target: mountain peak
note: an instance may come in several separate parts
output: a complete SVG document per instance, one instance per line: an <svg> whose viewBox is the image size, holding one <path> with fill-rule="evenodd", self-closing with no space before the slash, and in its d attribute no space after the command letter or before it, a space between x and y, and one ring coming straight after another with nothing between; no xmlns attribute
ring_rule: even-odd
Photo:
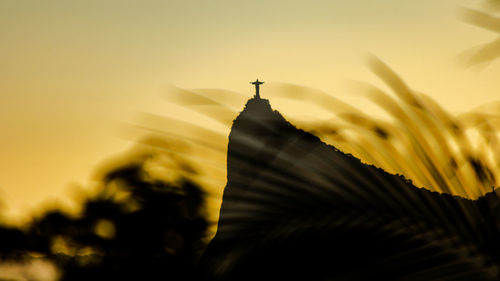
<svg viewBox="0 0 500 281"><path fill-rule="evenodd" d="M281 115L278 111L273 110L268 99L254 98L248 100L242 112L238 115L234 121L232 130L241 128L238 128L244 126L248 124L245 124L236 126L234 125L243 121L241 120L249 120L249 122L254 122L257 126L257 124L264 125L264 122L273 121L286 121Z"/></svg>
<svg viewBox="0 0 500 281"><path fill-rule="evenodd" d="M204 255L205 264L218 280L328 280L336 276L340 279L359 280L394 280L411 276L411 280L447 279L447 270L432 273L432 278L419 275L423 259L430 266L451 265L451 271L466 274L474 273L474 280L497 280L497 275L483 261L493 262L500 244L496 217L492 209L494 199L475 201L447 194L443 194L416 187L402 176L390 174L379 168L362 163L359 159L322 142L318 137L296 128L277 111L272 110L268 99L252 98L234 121L229 137L227 160L227 182L224 192L217 233ZM432 260L427 253L438 253L442 260ZM464 245L471 250L464 254ZM408 249L402 255L400 249Z"/></svg>

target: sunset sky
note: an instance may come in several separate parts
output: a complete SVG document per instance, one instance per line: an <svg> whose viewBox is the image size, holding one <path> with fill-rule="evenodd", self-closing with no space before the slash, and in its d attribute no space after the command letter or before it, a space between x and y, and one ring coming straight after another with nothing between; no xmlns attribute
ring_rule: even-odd
<svg viewBox="0 0 500 281"><path fill-rule="evenodd" d="M0 199L6 203L8 214L19 216L49 198L69 198L71 186L86 185L96 164L109 157L126 150L134 141L120 134L120 128L134 120L137 112L150 112L189 120L188 114L168 103L168 87L173 86L184 88L214 88L230 90L250 97L254 93L249 82L258 78L267 82L262 88L262 95L271 99L272 106L288 116L315 115L289 103L272 100L272 93L266 92L266 86L274 82L292 83L319 89L352 104L360 102L360 96L350 91L346 81L359 80L382 85L365 65L365 54L375 54L405 79L413 88L430 95L451 112L465 111L494 100L499 100L500 62L483 68L463 68L457 59L463 51L491 40L495 34L467 24L460 18L459 7L480 8L481 1L451 0L350 0L285 1L187 0L46 0L0 0Z"/></svg>

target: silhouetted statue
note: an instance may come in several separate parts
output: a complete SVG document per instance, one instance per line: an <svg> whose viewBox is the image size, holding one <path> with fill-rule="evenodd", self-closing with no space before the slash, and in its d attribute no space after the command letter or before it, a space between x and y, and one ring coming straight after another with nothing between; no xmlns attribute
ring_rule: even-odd
<svg viewBox="0 0 500 281"><path fill-rule="evenodd" d="M260 92L259 94L260 85L264 84L264 82L258 80L258 79L254 82L249 82L254 85L255 85L256 89L255 99L256 97L256 99L260 99Z"/></svg>

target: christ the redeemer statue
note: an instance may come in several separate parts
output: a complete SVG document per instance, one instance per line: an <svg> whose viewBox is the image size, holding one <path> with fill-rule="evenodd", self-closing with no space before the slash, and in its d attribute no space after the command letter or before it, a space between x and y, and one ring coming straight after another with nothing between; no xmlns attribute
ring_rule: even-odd
<svg viewBox="0 0 500 281"><path fill-rule="evenodd" d="M257 79L255 82L250 82L251 84L255 85L256 89L255 99L256 97L256 99L260 99L259 89L260 85L264 83L265 82L262 82Z"/></svg>

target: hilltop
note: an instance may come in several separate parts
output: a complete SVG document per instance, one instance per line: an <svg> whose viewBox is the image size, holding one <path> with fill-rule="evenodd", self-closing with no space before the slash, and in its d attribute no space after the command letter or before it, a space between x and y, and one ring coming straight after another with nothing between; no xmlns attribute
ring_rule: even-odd
<svg viewBox="0 0 500 281"><path fill-rule="evenodd" d="M416 187L401 175L394 175L374 166L365 164L355 157L322 142L318 137L296 128L277 111L273 111L268 99L252 98L234 121L229 137L227 160L227 182L224 192L217 234L209 246L202 260L203 265L215 280L401 280L438 280L453 277L447 280L496 280L498 276L498 198L492 193L475 201L460 197L443 194Z"/></svg>

